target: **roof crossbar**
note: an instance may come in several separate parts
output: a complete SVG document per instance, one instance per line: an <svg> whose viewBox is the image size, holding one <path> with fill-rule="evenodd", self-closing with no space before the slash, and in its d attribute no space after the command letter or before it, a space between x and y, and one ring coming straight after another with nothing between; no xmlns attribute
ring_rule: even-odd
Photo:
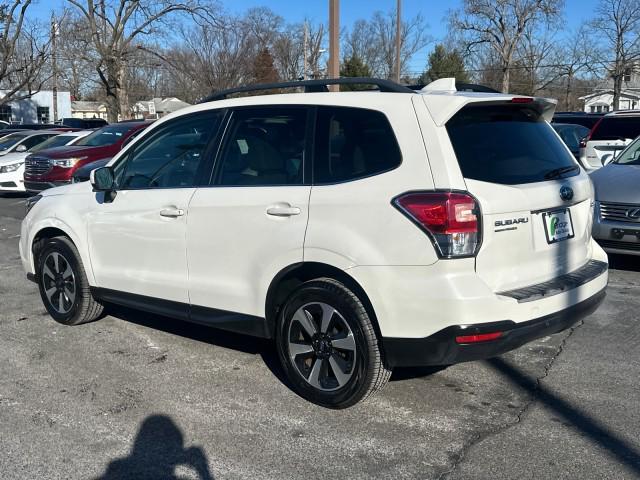
<svg viewBox="0 0 640 480"><path fill-rule="evenodd" d="M283 88L304 88L304 93L317 92L325 92L329 91L327 85L372 85L382 92L411 93L416 93L409 88L389 80L365 77L346 77L344 78L304 80L302 81L293 81L253 85L228 89L215 92L206 97L198 103L222 100L233 94L239 93L259 91Z"/></svg>

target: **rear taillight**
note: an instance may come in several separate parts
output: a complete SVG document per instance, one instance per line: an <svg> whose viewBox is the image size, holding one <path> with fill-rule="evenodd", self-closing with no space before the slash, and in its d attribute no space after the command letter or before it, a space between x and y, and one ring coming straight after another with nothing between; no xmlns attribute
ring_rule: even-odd
<svg viewBox="0 0 640 480"><path fill-rule="evenodd" d="M455 192L412 192L395 197L393 204L431 237L441 258L454 258L475 255L480 244L479 206L475 198L467 193Z"/></svg>
<svg viewBox="0 0 640 480"><path fill-rule="evenodd" d="M600 118L594 125L586 137L581 140L579 144L579 148L586 148L587 144L587 143L591 138L599 126L603 119L604 118Z"/></svg>

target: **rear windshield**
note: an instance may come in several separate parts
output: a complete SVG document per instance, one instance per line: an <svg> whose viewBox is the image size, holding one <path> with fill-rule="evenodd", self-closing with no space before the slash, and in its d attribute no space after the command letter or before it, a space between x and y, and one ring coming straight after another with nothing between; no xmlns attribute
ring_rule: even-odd
<svg viewBox="0 0 640 480"><path fill-rule="evenodd" d="M626 117L621 116L617 117L605 117L595 128L589 140L607 140L630 139L634 139L640 135L640 117Z"/></svg>
<svg viewBox="0 0 640 480"><path fill-rule="evenodd" d="M126 123L122 124L117 124L106 126L98 130L78 141L75 145L84 146L89 146L93 147L111 145L116 143L122 139L125 134L135 126L135 124L129 124Z"/></svg>
<svg viewBox="0 0 640 480"><path fill-rule="evenodd" d="M533 109L517 105L470 105L459 112L447 123L446 127L462 172L465 178L495 183L512 185L537 182L579 174L579 168L572 156L547 122Z"/></svg>

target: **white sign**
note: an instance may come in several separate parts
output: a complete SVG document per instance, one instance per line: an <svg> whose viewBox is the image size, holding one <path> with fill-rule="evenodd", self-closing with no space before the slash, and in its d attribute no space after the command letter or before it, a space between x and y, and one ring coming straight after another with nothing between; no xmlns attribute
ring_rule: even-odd
<svg viewBox="0 0 640 480"><path fill-rule="evenodd" d="M151 102L148 102L148 111L150 115L155 115L156 113L155 104L153 101L149 101Z"/></svg>

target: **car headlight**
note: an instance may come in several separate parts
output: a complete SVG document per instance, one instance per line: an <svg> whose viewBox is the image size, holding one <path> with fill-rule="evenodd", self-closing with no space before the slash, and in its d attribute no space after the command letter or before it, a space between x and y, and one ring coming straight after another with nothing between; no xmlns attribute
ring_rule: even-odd
<svg viewBox="0 0 640 480"><path fill-rule="evenodd" d="M69 168L73 167L76 163L83 160L87 158L86 156L84 157L74 157L59 159L52 159L51 161L51 165L58 167L65 168Z"/></svg>
<svg viewBox="0 0 640 480"><path fill-rule="evenodd" d="M24 163L24 161L22 162L7 165L0 167L0 173L6 173L13 172L19 169Z"/></svg>
<svg viewBox="0 0 640 480"><path fill-rule="evenodd" d="M43 198L42 195L36 195L27 199L25 203L26 207L26 213L28 213L39 200Z"/></svg>

